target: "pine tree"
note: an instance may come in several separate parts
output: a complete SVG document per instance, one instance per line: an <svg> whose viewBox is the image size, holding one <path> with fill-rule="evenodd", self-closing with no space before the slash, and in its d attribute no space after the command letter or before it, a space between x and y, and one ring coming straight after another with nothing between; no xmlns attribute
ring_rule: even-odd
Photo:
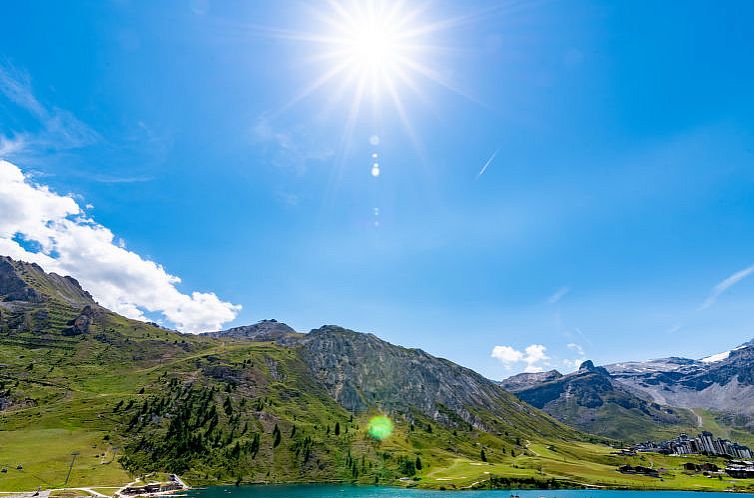
<svg viewBox="0 0 754 498"><path fill-rule="evenodd" d="M480 458L483 462L487 462L487 457L485 452L483 448L480 453Z"/></svg>
<svg viewBox="0 0 754 498"><path fill-rule="evenodd" d="M418 470L422 470L423 467L422 462L420 456L417 456L416 459L415 464L415 468Z"/></svg>
<svg viewBox="0 0 754 498"><path fill-rule="evenodd" d="M340 426L339 422L336 422L334 430L334 434L337 436L341 435L340 434Z"/></svg>
<svg viewBox="0 0 754 498"><path fill-rule="evenodd" d="M273 430L273 448L277 447L280 444L281 440L281 432L277 424L276 424Z"/></svg>

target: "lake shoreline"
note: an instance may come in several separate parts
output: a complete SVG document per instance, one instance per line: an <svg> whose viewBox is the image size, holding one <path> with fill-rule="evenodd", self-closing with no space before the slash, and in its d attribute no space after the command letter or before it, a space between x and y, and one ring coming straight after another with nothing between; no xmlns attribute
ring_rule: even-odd
<svg viewBox="0 0 754 498"><path fill-rule="evenodd" d="M422 496L429 495L433 496L456 492L462 492L465 496L484 497L507 497L501 493L507 493L517 498L584 498L607 498L619 494L621 498L625 498L634 493L641 493L642 498L651 493L662 493L662 496L682 498L690 493L705 493L713 495L721 495L733 493L754 496L754 492L750 491L667 490L645 489L596 489L587 487L563 489L508 489L504 488L494 489L464 489L448 490L395 486L346 483L270 483L266 484L218 485L193 489L187 493L190 498L216 498L220 493L224 496L235 494L252 498L304 498L324 496L330 497L336 495L368 498L385 496L390 497L417 495Z"/></svg>
<svg viewBox="0 0 754 498"><path fill-rule="evenodd" d="M547 487L486 487L482 486L468 487L427 486L394 484L378 484L358 483L342 481L288 481L286 482L251 482L238 484L234 483L216 484L192 487L187 490L191 496L191 491L221 488L225 489L236 488L256 488L317 487L341 487L362 488L366 489L385 488L400 490L430 492L462 492L466 493L483 491L496 492L506 491L511 492L546 492L569 491L599 491L612 492L685 493L689 492L698 493L730 493L754 495L754 489L731 489L727 490L705 489L675 489L644 487L639 488L602 486L585 484L575 484L571 486Z"/></svg>

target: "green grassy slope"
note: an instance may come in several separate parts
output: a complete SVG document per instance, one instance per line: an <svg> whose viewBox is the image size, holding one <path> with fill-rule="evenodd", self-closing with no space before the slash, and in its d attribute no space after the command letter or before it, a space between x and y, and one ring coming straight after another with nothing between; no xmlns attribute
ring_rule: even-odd
<svg viewBox="0 0 754 498"><path fill-rule="evenodd" d="M378 358L359 357L369 368L349 372L356 378L375 367L388 354L415 362L411 389L431 385L433 370L454 372L449 381L463 376L475 392L444 397L453 405L429 406L397 401L396 396L408 396L391 384L360 381L354 388L366 403L362 409L349 411L336 398L341 385L311 372L311 351L304 346L187 336L122 317L94 305L65 281L44 278L32 268L23 280L45 298L20 304L2 301L0 323L0 433L0 491L89 486L103 489L124 484L144 472L178 472L193 484L324 481L395 484L435 488L502 486L570 486L589 483L605 486L644 486L661 482L623 476L614 470L621 460L609 455L609 447L588 443L591 438L566 427L542 413L489 386L481 377L423 353L387 345ZM682 475L663 480L665 487L722 489L732 483ZM391 436L381 441L368 434L371 417L387 415L395 425ZM88 304L94 311L86 332L71 336L71 324ZM337 355L340 373L355 362L347 355ZM364 336L336 331L337 340L359 341ZM447 379L438 386L448 389Z"/></svg>

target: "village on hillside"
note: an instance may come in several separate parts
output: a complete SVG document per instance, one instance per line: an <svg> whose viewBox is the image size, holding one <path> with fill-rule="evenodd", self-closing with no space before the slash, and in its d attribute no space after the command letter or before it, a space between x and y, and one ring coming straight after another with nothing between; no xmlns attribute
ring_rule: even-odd
<svg viewBox="0 0 754 498"><path fill-rule="evenodd" d="M753 458L751 449L746 446L725 439L715 438L711 432L705 431L695 437L691 437L686 434L680 434L677 438L659 442L644 442L633 446L632 450L636 452L652 452L671 455L677 455L700 454L750 460Z"/></svg>
<svg viewBox="0 0 754 498"><path fill-rule="evenodd" d="M705 431L695 437L691 437L686 434L681 434L676 438L669 440L658 442L649 441L637 444L628 449L621 450L620 455L635 455L642 452L647 452L681 456L695 454L721 457L729 459L725 469L721 469L715 464L706 463L701 465L689 462L683 465L686 470L696 472L703 472L707 475L721 475L726 474L734 478L754 478L754 463L752 455L752 451L749 447L725 439L715 438L711 432ZM638 466L625 465L619 468L619 472L649 475L653 477L660 477L660 470Z"/></svg>

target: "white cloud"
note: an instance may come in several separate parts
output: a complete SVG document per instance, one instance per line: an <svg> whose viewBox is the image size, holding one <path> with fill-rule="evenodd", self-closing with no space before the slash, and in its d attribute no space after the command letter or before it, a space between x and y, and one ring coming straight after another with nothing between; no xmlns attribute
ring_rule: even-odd
<svg viewBox="0 0 754 498"><path fill-rule="evenodd" d="M552 305L557 303L570 292L570 287L563 286L555 292L547 299L547 303Z"/></svg>
<svg viewBox="0 0 754 498"><path fill-rule="evenodd" d="M16 165L0 160L0 254L40 264L45 270L73 276L105 307L132 318L145 319L144 312L160 313L180 330L194 332L219 329L225 323L234 319L242 307L221 300L213 293L194 292L185 295L176 288L181 279L166 272L162 266L126 249L109 229L97 223L83 211L72 195L59 195L43 185L34 184ZM19 239L31 242L42 250L36 251L19 243Z"/></svg>
<svg viewBox="0 0 754 498"><path fill-rule="evenodd" d="M499 360L505 364L510 364L518 362L522 360L524 356L522 352L515 349L509 346L495 346L492 351L491 356Z"/></svg>
<svg viewBox="0 0 754 498"><path fill-rule="evenodd" d="M754 264L731 275L713 287L709 295L699 308L701 310L706 309L714 305L718 298L727 290L747 277L754 272Z"/></svg>
<svg viewBox="0 0 754 498"><path fill-rule="evenodd" d="M530 373L544 371L544 366L548 365L547 361L549 358L546 353L546 347L539 344L533 344L526 347L523 352L516 349L510 346L495 346L491 352L491 356L501 361L507 369L511 369L516 363L523 363L526 365L524 371Z"/></svg>

